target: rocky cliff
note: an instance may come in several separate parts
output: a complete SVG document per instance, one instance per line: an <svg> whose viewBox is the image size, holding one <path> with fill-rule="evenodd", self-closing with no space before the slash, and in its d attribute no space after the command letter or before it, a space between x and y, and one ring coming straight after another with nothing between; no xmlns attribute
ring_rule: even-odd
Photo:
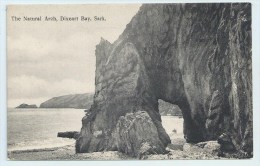
<svg viewBox="0 0 260 166"><path fill-rule="evenodd" d="M161 124L161 119L158 109L158 100L160 99L179 106L182 111L184 122L184 134L187 142L195 143L208 140L216 140L223 133L229 134L236 148L252 154L252 72L251 49L251 5L247 3L233 4L144 4L133 18L124 31L113 44L104 39L96 46L96 74L94 103L91 107L89 115L83 118L80 136L76 143L76 152L87 152L109 150L119 150L126 153L132 152L135 157L142 151L135 151L136 144L141 145L145 144L153 145L152 150L160 152L171 142ZM136 129L125 130L125 133L120 130L125 128L121 121L128 119L147 119L147 121L133 121L136 125ZM146 112L148 117L144 114L139 114L135 112ZM142 130L146 133L144 137ZM150 135L154 138L146 137ZM150 120L153 124L151 127ZM134 116L142 116L138 118Z"/></svg>
<svg viewBox="0 0 260 166"><path fill-rule="evenodd" d="M93 102L93 97L94 95L90 93L84 93L86 94L81 94L67 95L56 97L54 97L40 104L40 108L70 108L85 109L89 109L91 105Z"/></svg>

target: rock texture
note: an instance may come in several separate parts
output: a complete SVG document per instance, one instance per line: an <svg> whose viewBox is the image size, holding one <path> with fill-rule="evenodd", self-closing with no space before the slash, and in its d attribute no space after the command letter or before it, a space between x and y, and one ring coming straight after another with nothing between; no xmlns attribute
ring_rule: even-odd
<svg viewBox="0 0 260 166"><path fill-rule="evenodd" d="M116 127L116 131L114 136L116 144L117 144L118 151L131 155L134 157L142 157L142 155L147 154L157 154L166 153L166 151L164 145L162 144L158 134L157 129L149 115L144 111L137 111L139 112L132 113L128 113L124 116L120 117Z"/></svg>
<svg viewBox="0 0 260 166"><path fill-rule="evenodd" d="M218 156L219 155L221 151L220 148L220 143L219 145L217 141L209 141L205 142L201 142L196 144L185 143L183 147L183 151L186 153L199 153L197 152L202 153L210 154L216 156Z"/></svg>
<svg viewBox="0 0 260 166"><path fill-rule="evenodd" d="M223 133L229 133L236 148L251 153L253 144L252 139L252 84L251 39L251 5L247 3L213 4L144 4L133 18L124 31L113 44L104 39L96 46L96 74L94 103L91 107L89 115L83 118L81 132L76 144L76 152L87 152L119 149L118 142L113 139L113 135L119 134L117 127L121 116L126 116L127 113L134 113L140 110L147 112L157 130L159 138L158 144L166 147L170 140L161 124L161 119L158 110L158 100L160 99L179 106L182 111L184 122L184 134L187 142L194 143L210 140L216 140ZM127 149L122 151L128 153ZM107 139L108 143L104 144Z"/></svg>
<svg viewBox="0 0 260 166"><path fill-rule="evenodd" d="M24 103L20 105L15 108L39 108L34 104L31 105L27 104Z"/></svg>
<svg viewBox="0 0 260 166"><path fill-rule="evenodd" d="M219 137L217 141L218 141L218 143L222 146L220 147L222 152L233 152L235 151L235 147L230 136L225 133L220 136Z"/></svg>
<svg viewBox="0 0 260 166"><path fill-rule="evenodd" d="M44 102L40 104L40 108L73 108L82 109L86 109L90 108L90 107L93 102L93 97L94 95L90 93L84 93L86 94L81 94L67 95L56 97L55 97Z"/></svg>

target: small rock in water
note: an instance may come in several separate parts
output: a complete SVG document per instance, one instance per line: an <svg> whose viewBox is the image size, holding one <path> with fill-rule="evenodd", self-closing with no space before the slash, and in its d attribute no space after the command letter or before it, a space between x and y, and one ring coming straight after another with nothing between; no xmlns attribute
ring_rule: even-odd
<svg viewBox="0 0 260 166"><path fill-rule="evenodd" d="M71 138L76 139L79 137L79 132L77 131L67 131L65 132L58 132L57 137L67 138Z"/></svg>
<svg viewBox="0 0 260 166"><path fill-rule="evenodd" d="M35 104L31 104L31 105L23 103L23 104L20 105L15 108L38 108Z"/></svg>

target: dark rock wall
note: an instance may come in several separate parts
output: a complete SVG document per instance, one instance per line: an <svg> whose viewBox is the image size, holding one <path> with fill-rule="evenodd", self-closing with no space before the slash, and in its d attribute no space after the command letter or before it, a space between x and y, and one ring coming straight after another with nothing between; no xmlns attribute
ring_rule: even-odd
<svg viewBox="0 0 260 166"><path fill-rule="evenodd" d="M156 127L161 143L166 146L170 140L161 124L161 120L158 110L158 99L178 105L182 111L184 122L184 134L187 142L197 142L216 139L223 133L230 134L234 143L238 149L242 149L248 152L252 152L252 86L251 51L251 5L247 3L233 4L147 4L142 6L139 11L133 18L117 41L112 44L103 39L96 48L96 90L89 117L83 117L83 125L80 137L77 141L76 148L77 152L86 152L113 149L118 149L112 136L119 118L129 113L141 110L148 113ZM111 138L108 145L103 144L105 137ZM97 131L101 133L98 138L92 135Z"/></svg>

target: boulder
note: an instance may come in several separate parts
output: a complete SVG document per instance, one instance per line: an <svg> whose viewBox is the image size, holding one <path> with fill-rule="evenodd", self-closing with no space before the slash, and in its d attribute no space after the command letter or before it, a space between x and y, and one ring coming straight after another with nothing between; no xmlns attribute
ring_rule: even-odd
<svg viewBox="0 0 260 166"><path fill-rule="evenodd" d="M121 152L123 152L132 156L141 158L145 155L152 154L157 154L166 153L165 147L163 143L161 141L158 134L157 129L155 125L149 115L144 111L140 111L133 113L129 113L124 116L121 116L116 127L115 137L117 146L117 149Z"/></svg>
<svg viewBox="0 0 260 166"><path fill-rule="evenodd" d="M224 133L223 134L219 136L218 140L217 140L221 147L220 147L222 152L234 152L236 149L234 145L230 136L228 135L230 134Z"/></svg>

